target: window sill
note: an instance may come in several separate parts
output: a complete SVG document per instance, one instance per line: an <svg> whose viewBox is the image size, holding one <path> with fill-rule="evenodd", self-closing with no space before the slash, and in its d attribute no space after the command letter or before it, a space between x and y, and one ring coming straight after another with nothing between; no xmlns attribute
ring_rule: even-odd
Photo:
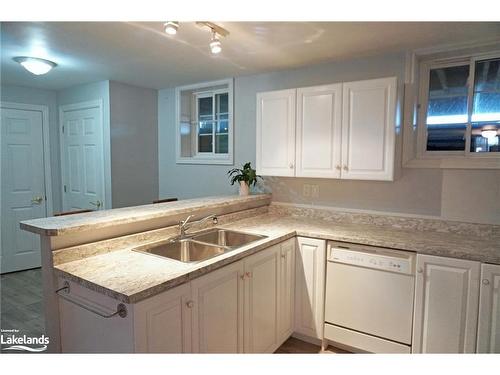
<svg viewBox="0 0 500 375"><path fill-rule="evenodd" d="M461 157L427 158L413 159L404 163L403 167L408 168L429 168L452 169L500 169L500 157L496 156L490 157L473 157L469 158Z"/></svg>
<svg viewBox="0 0 500 375"><path fill-rule="evenodd" d="M200 157L194 158L195 157L187 158L177 158L176 160L176 164L190 164L213 165L234 165L232 156L229 157L223 158L204 158Z"/></svg>

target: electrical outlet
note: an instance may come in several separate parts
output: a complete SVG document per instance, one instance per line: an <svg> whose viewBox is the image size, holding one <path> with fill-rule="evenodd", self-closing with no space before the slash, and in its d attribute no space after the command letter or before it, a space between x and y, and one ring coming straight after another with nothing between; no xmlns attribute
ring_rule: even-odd
<svg viewBox="0 0 500 375"><path fill-rule="evenodd" d="M314 198L319 198L319 185L311 185L311 197Z"/></svg>
<svg viewBox="0 0 500 375"><path fill-rule="evenodd" d="M311 195L311 185L309 184L303 184L303 190L302 195L305 197L310 197Z"/></svg>

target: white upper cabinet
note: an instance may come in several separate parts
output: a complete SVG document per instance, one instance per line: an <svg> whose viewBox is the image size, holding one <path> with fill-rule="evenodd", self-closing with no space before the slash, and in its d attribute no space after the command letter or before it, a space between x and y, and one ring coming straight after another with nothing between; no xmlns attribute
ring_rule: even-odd
<svg viewBox="0 0 500 375"><path fill-rule="evenodd" d="M395 77L344 83L343 87L342 154L342 178L366 180L392 180L394 167L395 137L395 122L397 81Z"/></svg>
<svg viewBox="0 0 500 375"><path fill-rule="evenodd" d="M296 97L296 89L290 90L285 90L261 93L257 94L257 139L256 168L259 174L277 176L295 176L295 125L296 107L295 103Z"/></svg>
<svg viewBox="0 0 500 375"><path fill-rule="evenodd" d="M479 308L477 351L479 353L500 353L500 265L482 264L481 269L481 284Z"/></svg>
<svg viewBox="0 0 500 375"><path fill-rule="evenodd" d="M262 175L371 180L392 180L394 172L397 89L397 77L390 77L378 79L261 93L257 94L257 172Z"/></svg>
<svg viewBox="0 0 500 375"><path fill-rule="evenodd" d="M415 292L415 304L412 351L414 353L475 353L476 343L478 308L480 263L467 260L424 255L418 254L417 259L417 274Z"/></svg>
<svg viewBox="0 0 500 375"><path fill-rule="evenodd" d="M342 84L329 85L303 88L297 89L297 122L296 145L296 177L313 177L340 178L341 165L341 124Z"/></svg>

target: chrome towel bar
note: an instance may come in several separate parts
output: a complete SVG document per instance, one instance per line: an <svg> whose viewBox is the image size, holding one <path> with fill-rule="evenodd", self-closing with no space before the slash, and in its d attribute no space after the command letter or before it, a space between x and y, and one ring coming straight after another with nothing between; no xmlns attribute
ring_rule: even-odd
<svg viewBox="0 0 500 375"><path fill-rule="evenodd" d="M70 292L70 285L68 281L65 281L62 287L56 290L55 293L67 301L80 307L91 312L104 318L111 318L115 316L118 316L124 319L127 315L127 307L122 303L118 303L116 311L110 314L105 314L99 311L94 308L87 306L81 302L77 301L73 299L68 296Z"/></svg>

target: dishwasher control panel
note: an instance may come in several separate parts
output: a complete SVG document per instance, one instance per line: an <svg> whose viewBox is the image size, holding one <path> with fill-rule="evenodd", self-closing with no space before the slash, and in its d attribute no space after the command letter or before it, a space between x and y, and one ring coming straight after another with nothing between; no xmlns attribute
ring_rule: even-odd
<svg viewBox="0 0 500 375"><path fill-rule="evenodd" d="M372 250L360 249L344 248L333 245L329 247L329 252L328 261L382 270L405 274L414 274L413 265L415 257L411 254L383 249L376 248Z"/></svg>

